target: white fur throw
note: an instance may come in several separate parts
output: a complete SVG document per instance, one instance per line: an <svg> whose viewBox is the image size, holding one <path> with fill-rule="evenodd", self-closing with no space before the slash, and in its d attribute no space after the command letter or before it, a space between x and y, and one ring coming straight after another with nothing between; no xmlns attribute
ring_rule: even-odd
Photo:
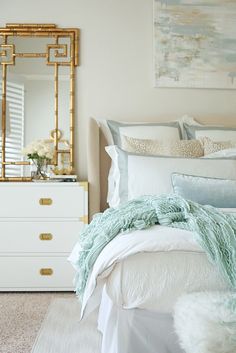
<svg viewBox="0 0 236 353"><path fill-rule="evenodd" d="M188 353L236 353L236 294L232 292L201 292L184 295L180 298L177 303L175 308L174 319L175 328L182 348Z"/></svg>

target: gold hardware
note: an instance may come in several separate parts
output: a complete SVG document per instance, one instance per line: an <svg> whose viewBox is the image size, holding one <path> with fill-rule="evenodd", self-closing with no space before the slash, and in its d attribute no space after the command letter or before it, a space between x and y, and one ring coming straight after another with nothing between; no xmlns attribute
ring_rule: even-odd
<svg viewBox="0 0 236 353"><path fill-rule="evenodd" d="M40 240L48 240L46 241L51 240L53 239L53 235L50 233L41 233L39 236Z"/></svg>
<svg viewBox="0 0 236 353"><path fill-rule="evenodd" d="M88 215L86 215L84 216L79 218L79 220L85 224L88 224Z"/></svg>
<svg viewBox="0 0 236 353"><path fill-rule="evenodd" d="M79 186L84 188L84 191L88 191L88 183L89 182L83 181L79 183Z"/></svg>
<svg viewBox="0 0 236 353"><path fill-rule="evenodd" d="M2 72L1 82L2 88L2 94L0 98L2 101L0 108L2 112L2 132L0 136L1 140L0 153L1 153L0 172L0 182L5 181L9 182L20 181L31 181L31 178L21 177L8 177L6 174L7 165L26 165L26 162L22 161L17 162L13 161L6 161L6 113L7 77L10 66L16 65L16 58L31 58L35 59L40 58L45 61L46 65L54 67L54 118L55 132L53 137L54 149L54 157L52 161L52 165L58 165L58 155L66 152L69 156L69 160L71 172L73 175L75 168L74 143L75 119L75 67L79 65L79 29L73 28L59 28L54 24L48 23L8 23L5 28L0 28L0 38L2 38L0 45L0 53ZM64 152L58 147L60 138L58 134L59 130L59 80L59 67L67 66L70 71L70 84L69 93L70 99L69 112L70 126L69 151ZM23 38L33 38L36 40L42 38L48 38L49 43L45 46L45 50L41 53L37 52L19 52L17 46L10 42L14 37ZM66 39L66 44L60 42L60 39Z"/></svg>
<svg viewBox="0 0 236 353"><path fill-rule="evenodd" d="M41 205L45 205L49 206L52 205L53 202L51 198L40 198L39 203Z"/></svg>
<svg viewBox="0 0 236 353"><path fill-rule="evenodd" d="M44 268L40 269L40 275L45 276L51 276L53 273L53 269L49 268Z"/></svg>

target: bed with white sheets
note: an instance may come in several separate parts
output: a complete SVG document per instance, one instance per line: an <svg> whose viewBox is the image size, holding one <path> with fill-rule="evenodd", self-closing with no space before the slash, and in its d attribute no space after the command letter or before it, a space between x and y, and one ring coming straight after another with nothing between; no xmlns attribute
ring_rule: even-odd
<svg viewBox="0 0 236 353"><path fill-rule="evenodd" d="M176 301L182 294L210 290L228 290L229 286L217 268L210 262L206 253L196 241L193 232L157 225L147 229L121 233L106 245L97 258L90 272L83 297L81 317L85 319L95 308L99 307L98 328L103 334L101 353L183 353L174 330L173 321L173 312ZM209 156L187 157L165 156L145 154L140 155L122 149L121 130L130 138L129 141L137 143L135 139L157 140L165 134L175 141L183 139L183 133L177 123L166 124L138 125L132 130L132 124L123 125L117 122L111 122L101 129L93 119L90 123L89 179L90 183L90 202L92 214L105 208L107 178L109 187L108 199L112 207L117 207L121 203L145 194L159 195L173 192L171 179L174 172L185 176L192 175L205 178L211 187L220 180L234 182L236 178L236 163L233 142L236 137L236 131L229 129L230 143L224 145L222 155L219 148ZM204 130L199 124L193 124L191 119L185 131L185 135L193 134L196 141L198 128L203 137L209 133L214 143L212 148L220 147L214 145L217 141L224 141L224 130L220 131L217 126L215 141L213 127ZM81 245L77 244L68 258L76 269ZM106 144L110 145L107 151L112 160L112 169L103 151ZM226 185L222 199L230 198L229 186ZM218 198L214 199L215 203L224 208ZM230 156L225 155L226 148L230 149ZM225 212L235 212L231 209L224 209ZM178 144L182 150L184 144ZM195 190L195 197L200 192ZM206 194L204 199L211 196ZM199 181L194 180L195 185Z"/></svg>

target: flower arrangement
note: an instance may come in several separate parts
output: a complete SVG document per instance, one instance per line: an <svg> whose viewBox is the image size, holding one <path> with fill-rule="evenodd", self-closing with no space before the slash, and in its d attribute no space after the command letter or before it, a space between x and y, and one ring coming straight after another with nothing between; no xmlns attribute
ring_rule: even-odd
<svg viewBox="0 0 236 353"><path fill-rule="evenodd" d="M35 175L37 179L44 179L47 177L45 171L44 173L43 168L49 164L53 157L53 152L51 144L48 143L47 140L38 140L31 143L23 149L22 153L30 160L36 165L37 169L36 171L36 175Z"/></svg>

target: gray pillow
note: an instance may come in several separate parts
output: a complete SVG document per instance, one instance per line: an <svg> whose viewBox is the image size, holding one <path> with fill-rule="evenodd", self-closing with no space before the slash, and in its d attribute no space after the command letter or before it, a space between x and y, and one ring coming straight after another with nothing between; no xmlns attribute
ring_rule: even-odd
<svg viewBox="0 0 236 353"><path fill-rule="evenodd" d="M174 192L179 195L188 200L196 202L203 205L210 205L219 208L236 208L236 180L225 179L205 177L199 176L195 176L183 174L173 173L172 176L172 184Z"/></svg>

